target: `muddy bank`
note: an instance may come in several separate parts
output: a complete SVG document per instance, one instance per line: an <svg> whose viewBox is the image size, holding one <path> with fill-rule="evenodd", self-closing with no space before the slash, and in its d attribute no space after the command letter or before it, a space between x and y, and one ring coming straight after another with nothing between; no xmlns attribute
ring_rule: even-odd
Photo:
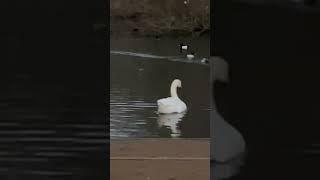
<svg viewBox="0 0 320 180"><path fill-rule="evenodd" d="M151 36L174 35L201 35L208 32L210 27L210 0L164 0L160 1L156 0L143 0L139 1L131 0L110 0L110 31L111 35L134 35Z"/></svg>
<svg viewBox="0 0 320 180"><path fill-rule="evenodd" d="M165 160L167 161L159 160L127 161L119 161L111 160L111 174L110 179L113 180L210 180L210 162L208 161L195 160L191 161L183 161Z"/></svg>

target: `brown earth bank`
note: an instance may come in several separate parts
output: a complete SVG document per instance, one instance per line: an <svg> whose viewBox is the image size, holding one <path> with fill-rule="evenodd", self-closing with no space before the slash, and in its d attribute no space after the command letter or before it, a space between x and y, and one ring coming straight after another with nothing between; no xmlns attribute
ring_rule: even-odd
<svg viewBox="0 0 320 180"><path fill-rule="evenodd" d="M208 161L195 160L191 161L161 160L154 160L132 161L122 161L110 160L111 166L110 172L111 176L110 180L210 180L210 162Z"/></svg>
<svg viewBox="0 0 320 180"><path fill-rule="evenodd" d="M124 180L128 179L133 180L195 180L193 179L202 180L206 180L210 179L210 143L209 139L133 139L129 140L112 140L110 148L111 152L110 159L110 180Z"/></svg>
<svg viewBox="0 0 320 180"><path fill-rule="evenodd" d="M210 0L138 0L110 0L110 35L126 35L149 36L176 35L201 35L209 31L210 25Z"/></svg>

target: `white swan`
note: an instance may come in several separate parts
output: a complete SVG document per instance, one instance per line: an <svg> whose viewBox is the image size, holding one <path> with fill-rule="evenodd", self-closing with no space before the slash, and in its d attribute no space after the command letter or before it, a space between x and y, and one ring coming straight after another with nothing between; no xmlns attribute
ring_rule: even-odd
<svg viewBox="0 0 320 180"><path fill-rule="evenodd" d="M177 87L182 87L181 82L179 79L176 79L172 82L170 90L171 96L171 97L160 99L157 102L158 108L158 112L161 113L166 114L175 113L179 113L183 112L187 110L187 108L186 104L182 101L180 99L177 94Z"/></svg>
<svg viewBox="0 0 320 180"><path fill-rule="evenodd" d="M212 112L211 116L212 120L211 126L212 124L211 133L212 142L211 153L212 157L215 161L222 162L227 162L230 160L242 155L245 151L245 142L243 136L236 129L226 122L217 110L214 98L214 95L213 95L212 100L213 98L212 105ZM210 59L211 67L212 67L211 72L212 77L211 82L212 84L216 81L228 82L229 79L228 74L228 66L227 62L222 59L218 58ZM214 91L212 90L213 94L214 94Z"/></svg>

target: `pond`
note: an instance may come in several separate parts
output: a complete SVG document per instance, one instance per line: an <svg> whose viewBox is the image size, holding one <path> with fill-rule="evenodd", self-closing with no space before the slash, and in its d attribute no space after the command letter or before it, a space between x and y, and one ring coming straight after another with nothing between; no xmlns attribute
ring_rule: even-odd
<svg viewBox="0 0 320 180"><path fill-rule="evenodd" d="M143 138L148 137L156 138L161 137L184 138L210 138L210 86L209 81L210 77L210 69L208 65L199 63L200 59L209 57L209 36L206 36L194 39L165 38L161 39L147 38L111 38L110 69L111 69L110 88L110 136L112 139L121 138ZM159 115L157 112L157 100L163 98L170 96L170 84L175 79L180 79L182 82L182 88L178 89L178 95L186 104L188 108L187 112L179 114ZM196 52L196 60L191 61L186 59L184 54L179 51L180 42L190 44L190 48Z"/></svg>
<svg viewBox="0 0 320 180"><path fill-rule="evenodd" d="M43 45L43 38L37 38L26 36L27 41L18 41L19 36L15 35L10 42L10 60L6 66L2 66L2 79L3 86L0 90L0 111L1 115L0 128L0 179L10 179L14 180L27 179L102 179L107 162L107 153L108 137L106 130L104 99L104 90L106 86L104 74L105 70L97 68L98 52L102 52L98 45L94 50L78 47L73 44L72 48L68 45L61 44L60 49ZM99 43L104 39L100 37L94 42ZM97 69L91 73L82 73L92 69ZM88 57L93 61L88 64Z"/></svg>

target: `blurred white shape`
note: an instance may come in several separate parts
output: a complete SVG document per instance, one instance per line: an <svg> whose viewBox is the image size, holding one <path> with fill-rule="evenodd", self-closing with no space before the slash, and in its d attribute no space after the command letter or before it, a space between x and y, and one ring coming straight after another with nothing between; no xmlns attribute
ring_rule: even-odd
<svg viewBox="0 0 320 180"><path fill-rule="evenodd" d="M216 103L214 97L214 89L212 89L213 93L212 102L212 109L211 113L212 125L211 131L212 145L211 152L212 158L216 161L224 163L241 155L245 152L245 141L241 133L230 124L224 120L224 119L216 109ZM211 73L212 78L211 81L212 85L216 81L229 82L229 75L228 77L229 72L228 63L220 58L214 58L210 61L212 66Z"/></svg>
<svg viewBox="0 0 320 180"><path fill-rule="evenodd" d="M158 119L158 126L161 127L163 126L168 127L170 128L172 133L171 134L172 137L176 137L180 136L181 132L178 128L177 125L182 119L184 117L185 113L173 113L171 114L159 114Z"/></svg>
<svg viewBox="0 0 320 180"><path fill-rule="evenodd" d="M230 178L235 175L239 173L240 169L239 167L243 164L243 156L239 156L235 159L233 159L231 160L226 163L214 163L210 166L212 178L216 180L220 180Z"/></svg>

